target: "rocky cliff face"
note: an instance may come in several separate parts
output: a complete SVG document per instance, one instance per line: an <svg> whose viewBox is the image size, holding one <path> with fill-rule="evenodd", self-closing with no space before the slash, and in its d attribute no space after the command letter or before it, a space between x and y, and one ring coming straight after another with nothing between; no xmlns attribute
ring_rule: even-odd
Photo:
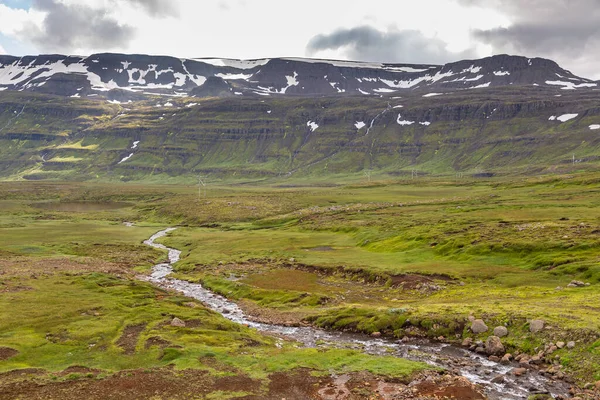
<svg viewBox="0 0 600 400"><path fill-rule="evenodd" d="M204 59L183 59L159 56L112 54L97 54L86 57L47 55L20 57L0 56L0 90L28 91L80 98L103 98L114 101L140 100L155 95L182 97L245 96L279 97L290 96L392 96L416 91L426 95L443 91L489 88L508 86L536 86L578 90L596 88L598 83L572 74L550 60L503 55L476 60L466 60L444 65L410 65L285 58L250 60Z"/></svg>

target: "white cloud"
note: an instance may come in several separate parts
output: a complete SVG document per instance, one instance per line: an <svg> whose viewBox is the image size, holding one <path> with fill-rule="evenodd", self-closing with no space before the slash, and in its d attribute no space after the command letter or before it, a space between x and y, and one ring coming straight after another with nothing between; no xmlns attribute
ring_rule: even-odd
<svg viewBox="0 0 600 400"><path fill-rule="evenodd" d="M32 23L39 26L45 14L32 10L14 9L0 3L0 33L9 36L14 36L18 40L18 33L23 30L25 26Z"/></svg>

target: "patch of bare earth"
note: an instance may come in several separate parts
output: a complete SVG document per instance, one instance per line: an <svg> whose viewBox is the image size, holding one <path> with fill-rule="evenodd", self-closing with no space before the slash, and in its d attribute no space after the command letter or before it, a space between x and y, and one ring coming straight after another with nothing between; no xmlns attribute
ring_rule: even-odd
<svg viewBox="0 0 600 400"><path fill-rule="evenodd" d="M275 309L271 309L259 306L254 302L246 300L242 300L238 302L239 306L250 319L256 322L289 326L298 326L305 325L301 322L307 315L307 313L298 311L280 311Z"/></svg>
<svg viewBox="0 0 600 400"><path fill-rule="evenodd" d="M407 290L413 290L425 284L434 284L435 280L448 281L453 280L449 277L444 275L433 275L429 276L416 274L402 274L402 275L391 276L392 287L401 287Z"/></svg>
<svg viewBox="0 0 600 400"><path fill-rule="evenodd" d="M125 354L130 355L134 354L136 349L137 343L140 335L146 327L146 324L142 324L136 325L127 326L124 330L121 336L116 343L120 347L124 350Z"/></svg>
<svg viewBox="0 0 600 400"><path fill-rule="evenodd" d="M15 356L19 354L20 353L16 350L11 348L5 347L0 347L0 361L6 360Z"/></svg>
<svg viewBox="0 0 600 400"><path fill-rule="evenodd" d="M409 383L380 378L367 373L357 373L338 376L314 376L311 370L305 369L270 374L268 384L239 373L235 375L215 377L202 370L189 370L177 371L171 368L123 371L101 379L96 376L97 371L81 367L73 367L64 371L60 375L64 376L74 372L87 374L76 380L68 380L57 382L46 380L36 372L27 379L17 379L9 373L0 374L0 400L17 399L87 399L91 400L110 399L178 399L201 398L213 392L245 392L250 394L238 399L251 400L361 400L365 399L378 400L405 400L409 399L424 400L455 399L460 400L481 400L485 399L477 387L461 377L443 375L433 372L422 373ZM207 363L202 358L201 365L211 364L215 367L216 360ZM234 370L226 369L235 374Z"/></svg>

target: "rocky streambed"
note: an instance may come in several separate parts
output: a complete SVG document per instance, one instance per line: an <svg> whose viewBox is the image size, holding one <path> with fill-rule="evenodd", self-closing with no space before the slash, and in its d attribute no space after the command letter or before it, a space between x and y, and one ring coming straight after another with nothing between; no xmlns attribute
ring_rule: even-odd
<svg viewBox="0 0 600 400"><path fill-rule="evenodd" d="M296 341L307 347L332 348L350 348L374 355L394 356L427 363L431 365L443 368L462 376L484 388L486 396L492 400L506 400L525 399L534 394L550 394L554 396L568 397L569 386L565 382L550 380L533 369L521 374L514 374L513 370L520 366L515 363L504 364L492 361L481 355L453 345L432 342L424 340L410 343L384 338L374 338L363 335L326 331L311 327L293 327L254 321L235 303L206 289L202 285L168 277L173 272L173 264L180 260L181 251L156 243L157 239L165 236L177 228L168 228L157 233L143 243L155 248L167 250L169 262L155 265L150 276L142 278L162 288L174 290L199 301L212 310L217 312L227 319L256 329L262 332Z"/></svg>

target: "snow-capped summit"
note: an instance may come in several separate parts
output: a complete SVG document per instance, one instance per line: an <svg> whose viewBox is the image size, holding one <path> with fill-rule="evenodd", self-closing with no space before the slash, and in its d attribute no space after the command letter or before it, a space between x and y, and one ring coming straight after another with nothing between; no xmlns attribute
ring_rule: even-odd
<svg viewBox="0 0 600 400"><path fill-rule="evenodd" d="M381 96L415 90L423 91L425 95L447 90L472 89L513 85L532 85L571 90L597 87L597 82L576 76L547 59L502 55L475 60L466 60L447 64L443 66L360 62L294 58L280 58L249 60L210 58L184 59L162 56L113 54L106 53L86 57L54 55L28 56L24 57L0 56L0 90L26 90L74 97L141 98L151 95L178 96L271 96L360 95Z"/></svg>

